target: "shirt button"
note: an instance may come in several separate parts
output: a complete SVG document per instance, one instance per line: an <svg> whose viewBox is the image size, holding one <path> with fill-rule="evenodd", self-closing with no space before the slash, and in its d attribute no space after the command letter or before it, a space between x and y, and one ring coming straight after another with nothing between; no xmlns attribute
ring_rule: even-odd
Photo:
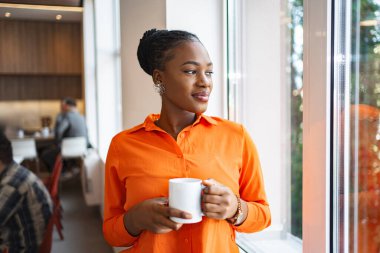
<svg viewBox="0 0 380 253"><path fill-rule="evenodd" d="M178 154L178 158L183 158L183 154Z"/></svg>
<svg viewBox="0 0 380 253"><path fill-rule="evenodd" d="M185 243L188 243L189 241L186 237L185 239Z"/></svg>

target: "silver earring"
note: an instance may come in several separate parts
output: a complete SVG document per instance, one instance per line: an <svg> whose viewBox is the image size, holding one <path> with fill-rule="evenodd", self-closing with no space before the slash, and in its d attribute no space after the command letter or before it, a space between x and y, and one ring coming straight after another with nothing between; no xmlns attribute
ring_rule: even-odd
<svg viewBox="0 0 380 253"><path fill-rule="evenodd" d="M155 91L161 95L164 94L165 90L165 88L163 84L162 85L161 81L156 81L158 82L154 83L154 87Z"/></svg>

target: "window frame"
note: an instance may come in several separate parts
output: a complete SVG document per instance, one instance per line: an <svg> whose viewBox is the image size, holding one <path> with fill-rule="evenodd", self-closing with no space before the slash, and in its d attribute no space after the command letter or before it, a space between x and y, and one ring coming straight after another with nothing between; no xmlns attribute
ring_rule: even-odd
<svg viewBox="0 0 380 253"><path fill-rule="evenodd" d="M332 229L331 214L331 198L332 184L331 177L332 159L331 155L332 147L332 112L333 106L332 89L333 85L332 72L332 44L333 40L332 29L333 8L332 1L326 0L322 1L304 0L304 47L303 110L304 114L303 125L303 235L302 246L304 252L321 253L331 251L331 233ZM244 248L244 244L250 245L255 244L257 238L273 239L274 235L268 237L260 233L264 236L238 236L237 242ZM281 234L282 239L286 239L286 234ZM242 90L246 89L243 82ZM243 113L243 123L245 122ZM253 245L251 249L256 249Z"/></svg>
<svg viewBox="0 0 380 253"><path fill-rule="evenodd" d="M333 39L332 32L332 1L326 0L322 1L304 0L304 7L304 116L303 125L304 129L303 138L304 144L303 159L303 252L318 253L330 252L331 216L331 165L332 111L332 92L333 80L331 76L332 72L332 43Z"/></svg>

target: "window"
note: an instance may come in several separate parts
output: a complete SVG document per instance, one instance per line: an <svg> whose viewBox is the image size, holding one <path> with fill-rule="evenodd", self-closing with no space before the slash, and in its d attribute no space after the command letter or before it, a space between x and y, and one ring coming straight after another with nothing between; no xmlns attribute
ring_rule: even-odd
<svg viewBox="0 0 380 253"><path fill-rule="evenodd" d="M374 0L357 0L351 4L340 1L337 2L337 14L336 23L341 26L340 32L335 32L338 41L336 47L336 55L340 56L335 65L335 71L336 87L334 97L336 101L335 111L336 133L334 151L335 164L334 196L336 200L334 207L334 212L336 217L334 234L335 238L333 248L338 252L359 252L374 253L380 251L380 125L379 117L380 113L380 76L379 72L380 64L380 29L379 25L380 15L380 1Z"/></svg>
<svg viewBox="0 0 380 253"><path fill-rule="evenodd" d="M233 15L228 15L229 25L228 36L238 37L229 41L229 50L241 50L227 53L234 62L230 67L229 106L231 119L244 122L259 150L273 218L272 226L263 232L251 235L239 234L237 240L242 249L248 252L301 252L300 241L304 252L379 252L380 248L380 117L380 0L330 1L299 0L267 1L230 1L228 9L234 4ZM235 25L231 26L231 18L235 19Z"/></svg>
<svg viewBox="0 0 380 253"><path fill-rule="evenodd" d="M244 123L250 133L259 151L267 192L272 214L272 225L263 232L252 234L238 234L237 242L241 248L247 252L302 252L302 119L303 85L302 81L303 71L303 0L276 0L264 1L256 0L245 1L227 0L227 29L228 111L229 119Z"/></svg>

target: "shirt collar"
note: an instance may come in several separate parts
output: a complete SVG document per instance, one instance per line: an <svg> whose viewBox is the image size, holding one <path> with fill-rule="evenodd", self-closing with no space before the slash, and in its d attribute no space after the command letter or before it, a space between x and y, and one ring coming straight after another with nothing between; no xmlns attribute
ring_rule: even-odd
<svg viewBox="0 0 380 253"><path fill-rule="evenodd" d="M147 131L151 131L155 130L159 131L163 131L162 129L155 125L155 121L156 121L160 118L160 114L151 114L147 116L143 124L141 124L138 126L132 129L131 128L131 132L134 132L139 130L143 128ZM192 126L194 126L198 124L204 124L217 125L217 121L211 117L201 114L199 114L196 119Z"/></svg>

